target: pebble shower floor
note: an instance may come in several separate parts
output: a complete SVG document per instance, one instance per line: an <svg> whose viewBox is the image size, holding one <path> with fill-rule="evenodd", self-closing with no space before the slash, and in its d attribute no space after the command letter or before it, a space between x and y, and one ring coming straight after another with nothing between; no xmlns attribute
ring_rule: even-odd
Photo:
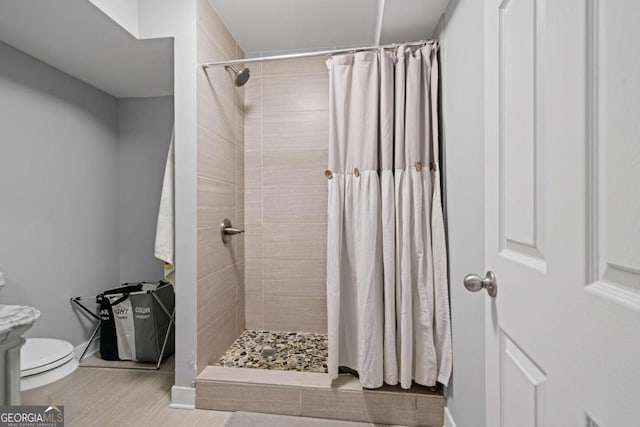
<svg viewBox="0 0 640 427"><path fill-rule="evenodd" d="M217 365L228 367L253 368L279 370L287 370L327 373L327 335L323 334L288 332L279 332L246 330L231 346L219 360Z"/></svg>

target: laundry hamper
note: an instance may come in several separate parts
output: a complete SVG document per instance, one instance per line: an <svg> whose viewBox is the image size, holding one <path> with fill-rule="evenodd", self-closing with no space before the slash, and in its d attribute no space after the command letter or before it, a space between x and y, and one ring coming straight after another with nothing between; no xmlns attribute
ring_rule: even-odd
<svg viewBox="0 0 640 427"><path fill-rule="evenodd" d="M173 316L175 303L174 286L167 282L149 283L125 284L120 287L108 290L98 295L97 300L100 307L100 355L103 360L129 360L141 362L157 362L174 353L174 329Z"/></svg>

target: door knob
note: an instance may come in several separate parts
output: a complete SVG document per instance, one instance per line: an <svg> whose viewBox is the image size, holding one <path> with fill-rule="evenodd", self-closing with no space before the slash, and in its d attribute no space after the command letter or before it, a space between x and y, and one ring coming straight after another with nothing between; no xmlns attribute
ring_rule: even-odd
<svg viewBox="0 0 640 427"><path fill-rule="evenodd" d="M463 281L466 289L472 292L477 292L484 288L491 297L496 297L497 293L497 283L495 275L493 271L487 271L485 279L479 276L474 274L470 274L466 276Z"/></svg>

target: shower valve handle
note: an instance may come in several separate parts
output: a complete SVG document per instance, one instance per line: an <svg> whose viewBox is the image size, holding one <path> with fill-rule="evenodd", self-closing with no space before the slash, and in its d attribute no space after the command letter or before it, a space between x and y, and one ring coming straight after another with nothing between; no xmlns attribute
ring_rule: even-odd
<svg viewBox="0 0 640 427"><path fill-rule="evenodd" d="M229 227L231 228L224 228L224 234L229 235L233 235L237 234L244 233L244 230L239 229Z"/></svg>
<svg viewBox="0 0 640 427"><path fill-rule="evenodd" d="M223 243L228 243L233 235L244 233L244 230L233 227L230 220L226 217L221 224L221 236Z"/></svg>

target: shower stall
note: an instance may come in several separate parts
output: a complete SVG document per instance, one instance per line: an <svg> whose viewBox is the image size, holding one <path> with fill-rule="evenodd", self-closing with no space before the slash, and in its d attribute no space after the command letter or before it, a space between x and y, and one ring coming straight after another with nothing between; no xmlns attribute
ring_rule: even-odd
<svg viewBox="0 0 640 427"><path fill-rule="evenodd" d="M244 302L245 330L220 358L211 362L220 366L315 372L327 372L326 257L327 190L325 176L328 133L328 73L322 57L251 63L241 70L224 67L238 90L243 92L244 136L244 189L244 217L235 219L246 232L233 238L230 244L244 245Z"/></svg>
<svg viewBox="0 0 640 427"><path fill-rule="evenodd" d="M198 179L197 196L198 218L197 355L196 408L232 411L238 410L406 425L442 425L442 411L445 401L440 387L413 386L408 390L386 385L375 390L364 389L353 370L341 369L339 377L332 380L329 374L328 351L327 285L328 170L330 117L329 72L324 55L299 55L266 61L244 60L244 53L205 0L197 2L197 60L200 65L217 62L197 68Z"/></svg>

